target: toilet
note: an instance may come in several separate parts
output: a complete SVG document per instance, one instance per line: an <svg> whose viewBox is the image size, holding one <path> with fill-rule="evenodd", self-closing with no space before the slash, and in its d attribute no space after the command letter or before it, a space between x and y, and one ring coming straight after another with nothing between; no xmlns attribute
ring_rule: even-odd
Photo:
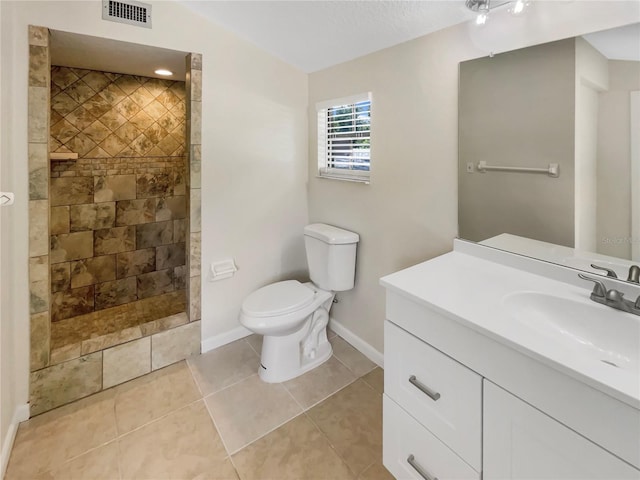
<svg viewBox="0 0 640 480"><path fill-rule="evenodd" d="M329 313L336 292L353 289L355 276L356 248L359 238L358 234L329 225L318 223L306 226L304 230L305 247L311 282L303 283L293 280L277 282L258 289L244 299L240 315L240 324L257 334L264 336L259 371L260 378L267 383L278 383L294 378L320 365L332 356L332 348L327 338L326 329L329 319Z"/></svg>

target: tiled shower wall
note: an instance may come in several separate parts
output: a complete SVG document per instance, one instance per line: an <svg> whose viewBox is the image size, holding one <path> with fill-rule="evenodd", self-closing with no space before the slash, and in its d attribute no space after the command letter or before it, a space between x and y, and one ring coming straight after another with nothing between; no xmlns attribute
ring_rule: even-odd
<svg viewBox="0 0 640 480"><path fill-rule="evenodd" d="M200 352L200 201L202 56L193 52L186 55L186 80L184 84L68 68L53 88L50 81L49 32L46 27L29 26L29 284L31 293L29 408L32 416L148 373ZM93 303L99 310L51 322L57 292L87 287L93 287ZM95 292L126 278L135 278L136 294L146 297L116 306L121 290L104 288L97 303ZM78 161L50 161L50 150L80 152ZM136 256L139 250L145 251L147 261L130 265L123 260L126 255ZM94 242L80 242L81 255L76 252L72 235L80 233ZM186 110L186 120L171 126L170 121ZM172 255L173 246L184 242L186 250ZM62 122L49 134L50 121ZM136 234L118 235L117 227ZM165 280L155 281L145 274L155 274ZM51 109L51 94L55 99L56 111ZM100 255L85 257L91 249ZM51 281L50 272L62 274ZM107 110L106 99L112 99L111 107ZM185 102L180 105L171 94Z"/></svg>
<svg viewBox="0 0 640 480"><path fill-rule="evenodd" d="M53 215L57 225L51 225L56 235L96 231L119 226L75 231L71 223L71 208L80 205L92 205L91 201L51 206L50 188L52 179L73 177L66 194L71 196L83 177L135 176L136 198L122 201L137 202L138 174L126 147L141 150L144 157L137 158L138 166L155 175L168 174L169 168L173 179L179 156L166 135L149 147L154 131L162 134L163 130L150 125L143 129L136 127L141 132L120 150L123 132L137 132L127 127L116 135L115 126L122 119L109 111L100 114L105 97L89 85L97 85L95 73L76 69L67 77L68 87L82 79L75 87L59 99L58 107L76 107L65 115L51 114L51 120L58 122L64 117L77 115L92 123L76 132L65 124L58 132L68 132L67 140L50 142L58 151L91 149L77 161L55 161L52 166L49 159L50 93L63 93L50 88L50 37L47 27L29 26L29 101L28 105L29 225L30 347L29 409L32 416L166 366L200 352L200 263L200 210L202 55L194 53L186 54L186 158L184 180L173 182L173 196L178 196L184 187L187 219L161 220L157 216L160 209L169 214L164 207L158 208L159 197L151 195L140 200L156 199L156 208L147 210L150 221L146 224L136 223L133 227L172 220L173 235L180 231L175 222L181 220L185 222L186 263L184 267L187 298L180 289L57 321L51 323L50 278L50 213L57 207L68 207L70 217ZM127 120L127 114L136 120L121 123L143 122L145 118L135 106L125 103L117 113ZM120 189L93 183L93 203L111 203L103 198L96 202L96 189L104 194L118 196ZM80 215L76 225L99 225L98 207L93 219L93 208L88 208L88 216ZM86 156L98 147L111 156L91 159ZM98 120L110 131L101 141L97 135ZM87 87L94 93L88 102L96 108L91 112L80 99L91 93ZM85 283L94 274L87 271L76 280ZM170 134L175 132L159 124L169 119L164 111L158 124ZM80 260L69 260L69 283L71 287L71 264ZM141 86L150 80L133 77ZM115 223L118 218L117 200L112 200L115 204ZM120 240L116 237L106 243L117 244ZM118 252L116 258L116 280L118 280ZM154 101L147 104L161 112ZM67 262L54 258L55 265ZM176 308L187 313L172 314ZM157 81L145 86L148 91ZM119 93L112 87L110 96ZM165 316L156 320L160 311ZM110 81L122 77L115 75Z"/></svg>
<svg viewBox="0 0 640 480"><path fill-rule="evenodd" d="M78 338L65 339L55 334L56 322L65 321L64 329L77 331L91 327L84 314L186 289L185 244L187 231L185 185L186 166L185 149L185 83L53 66L51 73L51 110L50 149L57 153L76 152L80 158L76 161L52 161L50 194L51 216L51 312L53 349L72 343ZM170 297L180 302L179 310L184 311L185 301L175 294ZM99 333L87 331L82 340ZM78 317L76 328L68 327ZM159 310L157 318L167 315Z"/></svg>

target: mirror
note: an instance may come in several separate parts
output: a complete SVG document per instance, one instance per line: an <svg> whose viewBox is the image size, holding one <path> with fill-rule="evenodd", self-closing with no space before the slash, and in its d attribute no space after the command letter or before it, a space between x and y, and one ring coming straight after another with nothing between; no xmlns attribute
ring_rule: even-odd
<svg viewBox="0 0 640 480"><path fill-rule="evenodd" d="M640 23L535 46L460 63L459 90L459 237L486 245L599 274L608 272L590 267L592 263L609 270L619 278L626 280L631 265L640 263Z"/></svg>

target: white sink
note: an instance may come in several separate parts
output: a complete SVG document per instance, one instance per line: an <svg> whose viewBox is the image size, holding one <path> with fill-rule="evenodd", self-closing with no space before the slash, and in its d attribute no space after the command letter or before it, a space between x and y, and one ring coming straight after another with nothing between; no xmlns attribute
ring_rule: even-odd
<svg viewBox="0 0 640 480"><path fill-rule="evenodd" d="M518 325L526 328L528 334L546 342L551 342L562 348L581 356L588 362L596 362L632 372L640 372L640 317L604 306L591 301L587 298L582 301L536 292L525 291L513 293L505 296L502 301L504 307L511 317Z"/></svg>

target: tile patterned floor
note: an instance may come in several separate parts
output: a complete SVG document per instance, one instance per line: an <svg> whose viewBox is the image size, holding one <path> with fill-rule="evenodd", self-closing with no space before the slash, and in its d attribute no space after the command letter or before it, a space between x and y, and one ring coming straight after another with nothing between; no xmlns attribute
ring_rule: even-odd
<svg viewBox="0 0 640 480"><path fill-rule="evenodd" d="M274 480L389 480L393 478L382 465L382 407L383 371L341 338L330 333L334 356L326 363L298 378L281 384L265 384L257 375L262 337L252 336L171 366L34 418L20 425L5 479L123 480L127 479Z"/></svg>

